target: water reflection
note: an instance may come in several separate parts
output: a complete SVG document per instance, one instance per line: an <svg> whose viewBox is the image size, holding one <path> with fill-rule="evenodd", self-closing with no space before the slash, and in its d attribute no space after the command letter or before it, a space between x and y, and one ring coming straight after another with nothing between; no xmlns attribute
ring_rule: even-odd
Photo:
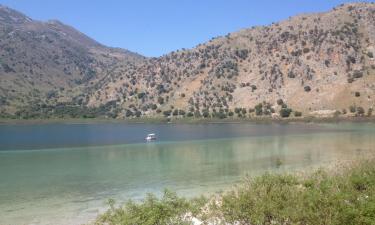
<svg viewBox="0 0 375 225"><path fill-rule="evenodd" d="M122 200L130 198L141 198L148 192L159 193L166 187L188 196L217 191L230 186L236 181L242 179L246 174L255 175L268 171L283 172L317 167L341 159L352 159L356 157L363 157L373 153L375 146L375 127L371 125L360 127L355 124L348 128L329 127L321 132L312 132L309 127L303 132L296 132L302 129L293 127L290 131L288 126L273 127L279 135L256 135L245 137L197 140L177 142L161 142L141 144L71 148L31 151L16 151L0 152L0 214L5 215L1 220L11 221L24 214L24 221L30 221L34 216L45 219L56 215L56 210L60 210L61 215L65 217L73 217L78 212L86 212L90 208L98 208L102 206L105 199L112 197ZM243 127L236 132L234 126L229 126L230 134L243 132ZM261 125L257 131L264 132L269 129ZM202 132L209 136L210 128L205 128ZM187 131L193 128L184 126L178 129Z"/></svg>

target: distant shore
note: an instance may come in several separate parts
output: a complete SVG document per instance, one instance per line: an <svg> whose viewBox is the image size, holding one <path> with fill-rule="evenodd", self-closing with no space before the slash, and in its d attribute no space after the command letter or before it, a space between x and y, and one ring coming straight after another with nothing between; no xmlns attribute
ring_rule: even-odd
<svg viewBox="0 0 375 225"><path fill-rule="evenodd" d="M328 123L351 122L375 122L375 115L370 117L302 117L280 118L277 119L269 117L262 117L240 118L227 118L223 119L213 118L165 118L158 117L152 118L141 118L123 119L101 118L58 118L36 119L16 119L0 118L0 125L12 125L43 124L51 124L55 123L64 124L81 124L104 123L122 123L135 124L139 123L152 124L164 124L168 123L177 124L199 124L222 123L277 123L281 124L292 123Z"/></svg>

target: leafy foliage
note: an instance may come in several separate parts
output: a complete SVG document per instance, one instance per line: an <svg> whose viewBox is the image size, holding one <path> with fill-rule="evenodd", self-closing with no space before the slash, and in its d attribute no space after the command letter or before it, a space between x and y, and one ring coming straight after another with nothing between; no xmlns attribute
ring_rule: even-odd
<svg viewBox="0 0 375 225"><path fill-rule="evenodd" d="M374 224L375 218L375 167L373 162L368 161L349 170L340 175L332 176L321 170L306 179L299 179L298 177L289 175L275 175L267 174L250 181L240 188L223 196L221 205L216 205L218 215L223 215L225 222L233 224L237 223L242 224L308 224L312 225L329 224Z"/></svg>
<svg viewBox="0 0 375 225"><path fill-rule="evenodd" d="M127 202L123 207L115 208L113 199L109 201L110 208L107 212L100 216L96 222L96 224L102 224L115 225L119 224L124 225L159 225L163 224L168 225L188 225L192 223L184 218L186 213L192 212L196 212L198 208L202 207L205 200L204 198L193 200L189 200L179 197L174 193L165 189L163 197L159 199L150 193L142 203L136 203L132 201Z"/></svg>
<svg viewBox="0 0 375 225"><path fill-rule="evenodd" d="M288 108L282 108L280 111L280 116L284 118L287 117L289 117L292 111L292 109Z"/></svg>
<svg viewBox="0 0 375 225"><path fill-rule="evenodd" d="M301 176L267 173L253 179L247 179L233 190L219 195L210 200L203 197L189 200L179 197L174 193L166 190L162 198L157 198L150 193L144 201L138 203L130 201L123 206L116 208L114 200L109 200L110 209L96 219L95 225L139 225L173 225L192 224L190 215L200 219L205 224L212 224L212 220L218 222L213 224L240 224L246 225L253 224L258 225L283 224L287 225L302 224L317 225L326 224L335 225L350 224L373 225L375 220L375 167L374 160L359 161L348 167L340 167L339 171L329 173L323 170L319 170L307 176ZM275 165L282 166L281 160L277 160Z"/></svg>

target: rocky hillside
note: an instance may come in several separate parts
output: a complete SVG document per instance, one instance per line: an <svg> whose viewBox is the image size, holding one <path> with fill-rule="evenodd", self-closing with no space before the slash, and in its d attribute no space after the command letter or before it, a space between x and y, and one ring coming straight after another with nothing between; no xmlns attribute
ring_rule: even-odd
<svg viewBox="0 0 375 225"><path fill-rule="evenodd" d="M126 68L131 67L145 59L141 56L124 50L105 47L69 26L65 25L58 21L39 22L35 21L20 13L6 7L0 6L0 109L12 113L21 108L41 103L53 105L58 102L71 101L73 97L82 92L82 88L91 86L94 79L104 79L115 68L122 66Z"/></svg>
<svg viewBox="0 0 375 225"><path fill-rule="evenodd" d="M248 117L253 116L290 116L330 114L363 115L371 112L375 104L375 3L356 3L341 5L329 12L296 16L284 21L267 26L250 28L213 39L192 49L178 51L156 58L143 58L137 55L104 47L76 31L57 22L42 23L34 22L23 16L4 16L4 12L0 13L1 34L0 43L2 65L0 89L4 114L10 112L22 117L63 115L78 116L93 116L104 115L113 117L198 116L223 118L230 116ZM24 103L13 107L12 102L18 100ZM34 94L33 89L39 90L39 96L35 99ZM23 28L6 31L8 26ZM30 99L36 100L37 104L30 105ZM45 36L40 33L42 29L47 29ZM34 84L42 88L31 88ZM54 62L55 54L59 63ZM9 47L17 50L5 50Z"/></svg>

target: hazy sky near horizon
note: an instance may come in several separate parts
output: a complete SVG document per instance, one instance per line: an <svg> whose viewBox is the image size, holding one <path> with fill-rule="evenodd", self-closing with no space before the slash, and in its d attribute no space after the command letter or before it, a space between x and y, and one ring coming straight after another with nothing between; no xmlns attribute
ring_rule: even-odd
<svg viewBox="0 0 375 225"><path fill-rule="evenodd" d="M121 47L148 56L158 56L182 48L191 48L214 37L223 35L256 25L265 25L282 20L297 14L327 11L340 4L354 1L338 0L264 0L260 1L250 0L142 0L133 1L109 0L104 1L96 0L0 0L0 4L10 7L19 11L34 19L43 21L51 19L56 19L77 29L103 44L114 47Z"/></svg>

